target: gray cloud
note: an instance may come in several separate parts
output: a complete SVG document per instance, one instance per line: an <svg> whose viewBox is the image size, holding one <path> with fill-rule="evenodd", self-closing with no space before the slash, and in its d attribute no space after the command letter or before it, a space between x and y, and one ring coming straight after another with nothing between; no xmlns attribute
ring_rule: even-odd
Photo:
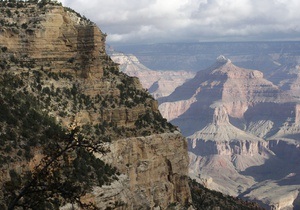
<svg viewBox="0 0 300 210"><path fill-rule="evenodd" d="M300 0L195 0L88 0L61 0L64 5L72 8L89 18L99 26L103 32L108 34L107 42L116 44L121 43L137 43L170 42L175 41L180 42L195 41L239 41L262 40L300 40L300 14L298 11L300 4Z"/></svg>

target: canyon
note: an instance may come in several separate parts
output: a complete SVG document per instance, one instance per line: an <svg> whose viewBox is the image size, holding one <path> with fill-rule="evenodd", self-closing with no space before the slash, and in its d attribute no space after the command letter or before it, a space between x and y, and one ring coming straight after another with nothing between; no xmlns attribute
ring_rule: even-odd
<svg viewBox="0 0 300 210"><path fill-rule="evenodd" d="M220 55L211 67L197 72L196 76L179 87L171 95L159 99L161 113L172 123L178 126L183 134L187 137L190 160L190 176L202 183L209 188L228 194L260 202L266 209L297 209L298 205L299 183L299 130L299 103L296 82L298 77L294 77L289 80L285 76L280 84L290 84L285 89L265 79L261 71L245 69L236 66L227 58ZM287 71L286 72L295 72L295 70Z"/></svg>
<svg viewBox="0 0 300 210"><path fill-rule="evenodd" d="M265 209L297 209L299 205L299 143L299 89L297 83L299 76L299 67L297 63L297 54L291 56L290 63L286 62L289 53L286 51L286 59L276 63L276 67L274 71L264 69L264 71L246 69L237 66L225 56L219 56L213 65L203 70L198 71L192 79L188 79L180 85L175 84L174 92L163 97L152 94L159 100L159 109L163 116L173 124L178 126L181 131L187 138L190 162L189 167L189 176L201 183L207 187L224 193L259 202ZM144 72L134 74L142 80L146 80L157 73L148 69L149 75L145 76L147 69L143 64L143 71L136 66L131 69L132 63L123 58L123 62L118 62L135 72ZM134 56L135 63L141 63ZM164 75L173 72L165 70ZM163 76L159 79L163 81ZM241 58L233 57L238 60Z"/></svg>
<svg viewBox="0 0 300 210"><path fill-rule="evenodd" d="M270 65L265 73L238 67L226 56L219 56L213 65L196 73L195 67L188 66L184 61L195 61L195 57L179 59L175 51L164 67L150 69L139 61L140 55L130 55L114 51L105 45L106 36L92 21L55 1L27 2L7 2L1 3L0 54L0 107L0 186L0 208L5 209L74 209L94 208L99 209L192 209L204 203L191 199L203 191L189 180L189 176L204 186L233 196L258 202L267 209L297 209L300 205L299 160L300 115L298 78L297 51L288 66L279 62L289 59L290 54L285 52L281 54L273 53L271 67L277 66L276 71L270 71ZM210 208L220 208L221 204L234 209L259 209L256 204L246 202L241 206L241 201L224 202L230 197L211 191L215 200L206 205ZM237 60L245 60L249 65L251 57L240 54ZM271 44L263 47L270 49L278 48ZM216 54L215 48L208 47L203 50L212 49ZM164 49L171 44L161 44ZM159 54L156 62L150 61L159 65Z"/></svg>

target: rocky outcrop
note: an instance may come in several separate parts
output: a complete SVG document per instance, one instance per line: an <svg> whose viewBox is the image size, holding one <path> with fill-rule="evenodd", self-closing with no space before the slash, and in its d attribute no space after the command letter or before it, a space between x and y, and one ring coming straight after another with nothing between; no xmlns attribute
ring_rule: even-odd
<svg viewBox="0 0 300 210"><path fill-rule="evenodd" d="M121 139L113 143L110 148L111 148L112 153L105 157L104 158L110 163L116 166L123 173L128 177L124 183L130 187L130 191L126 196L130 198L130 202L123 200L121 201L125 202L128 209L153 209L155 208L166 209L170 204L179 202L184 205L188 205L190 201L190 192L188 186L186 185L187 181L186 173L182 169L188 165L188 159L186 154L187 150L185 139L179 134L168 133L164 134L144 137L125 139ZM119 192L112 198L110 198L110 201L117 200L124 195L123 192ZM101 203L101 198L97 202ZM115 209L117 207L111 206Z"/></svg>
<svg viewBox="0 0 300 210"><path fill-rule="evenodd" d="M15 56L25 65L29 63L34 63L44 67L51 66L54 71L58 69L70 69L70 72L79 74L85 77L92 73L94 78L101 78L103 71L103 66L100 60L95 58L102 57L107 57L105 50L105 36L96 25L92 24L88 21L62 7L52 6L42 9L44 13L38 16L24 15L30 13L35 14L39 8L33 5L29 5L20 9L21 15L17 18L7 18L6 21L16 25L12 27L6 27L1 29L1 41L6 48L11 52L15 52ZM18 30L19 27L22 27L26 30ZM12 8L12 13L14 12L14 8Z"/></svg>
<svg viewBox="0 0 300 210"><path fill-rule="evenodd" d="M255 183L253 179L249 177L245 177L239 173L251 167L264 164L268 159L273 157L273 152L268 149L268 143L262 139L237 128L230 123L228 114L224 106L215 108L212 121L201 130L188 137L188 147L190 158L190 176L196 179L209 188L220 191L226 194L237 196L244 190L250 187Z"/></svg>
<svg viewBox="0 0 300 210"><path fill-rule="evenodd" d="M23 2L24 7L11 6L11 16L0 17L0 21L3 25L0 30L0 66L2 74L8 74L21 80L16 93L19 91L37 100L43 108L43 113L51 115L64 127L71 130L77 128L82 132L83 138L97 140L104 142L105 148L110 148L110 152L104 157L99 154L94 154L117 168L120 180L113 182L112 186L94 187L93 192L85 195L82 199L95 204L101 208L132 209L165 209L170 205L182 209L188 206L190 201L190 192L187 179L188 171L188 159L186 141L177 130L162 117L158 110L157 102L145 91L137 78L130 77L119 71L118 64L114 63L105 52L105 35L98 29L96 25L70 9L62 7L60 4L51 2L41 6L28 2Z"/></svg>

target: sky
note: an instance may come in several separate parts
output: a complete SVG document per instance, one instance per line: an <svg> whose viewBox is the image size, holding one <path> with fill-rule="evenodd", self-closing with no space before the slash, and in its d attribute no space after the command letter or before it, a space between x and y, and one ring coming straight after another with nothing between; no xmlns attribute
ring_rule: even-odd
<svg viewBox="0 0 300 210"><path fill-rule="evenodd" d="M107 34L107 42L112 45L129 44L145 44L179 42L196 42L233 41L253 41L300 40L300 0L60 0L64 6L70 7L86 17L98 25L103 32Z"/></svg>

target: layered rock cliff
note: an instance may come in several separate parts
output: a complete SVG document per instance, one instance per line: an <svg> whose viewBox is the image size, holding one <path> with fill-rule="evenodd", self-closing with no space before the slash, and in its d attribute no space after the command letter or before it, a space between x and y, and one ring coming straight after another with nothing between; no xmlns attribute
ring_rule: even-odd
<svg viewBox="0 0 300 210"><path fill-rule="evenodd" d="M1 29L2 41L10 52L14 52L14 56L20 60L17 61L24 65L33 63L46 67L51 66L54 71L62 68L73 73L81 74L86 78L90 73L94 73L93 78L101 77L103 73L103 66L98 58L108 57L105 52L105 36L98 28L98 27L86 19L81 18L78 14L69 11L65 8L52 6L52 8L39 8L35 5L27 4L17 9L11 8L11 12L14 16L5 17L5 24L10 27L5 27ZM35 17L36 12L41 13Z"/></svg>
<svg viewBox="0 0 300 210"><path fill-rule="evenodd" d="M279 93L279 88L263 78L263 74L258 71L242 69L233 65L230 60L220 56L215 64L211 67L203 71L199 71L195 77L180 87L173 93L169 97L163 98L159 100L162 106L179 101L184 102L193 101L193 105L188 106L192 106L189 110L193 108L199 112L205 106L196 106L196 104L206 104L206 109L209 110L208 106L218 106L218 102L221 102L230 117L241 119L243 118L245 112L250 108L259 103L264 102L288 101L287 96ZM188 114L184 108L182 113L178 113L179 115ZM162 108L162 113L165 113ZM171 113L173 111L167 110ZM175 117L169 116L173 119Z"/></svg>
<svg viewBox="0 0 300 210"><path fill-rule="evenodd" d="M118 168L127 175L126 180L122 182L129 186L130 192L125 193L127 198L124 198L124 193L122 192L115 195L108 200L110 202L115 199L118 200L122 200L126 205L128 209L144 209L146 206L166 209L169 205L177 202L188 206L190 193L188 190L187 181L187 177L183 175L180 171L188 166L188 158L186 154L187 149L186 144L182 136L178 133L166 133L159 135L153 135L144 137L121 139L117 140L111 147L112 153L104 158L110 163ZM177 156L174 156L174 151L177 151Z"/></svg>
<svg viewBox="0 0 300 210"><path fill-rule="evenodd" d="M159 99L161 113L181 129L182 133L187 136L190 160L190 175L206 186L224 193L249 198L260 202L268 209L279 209L292 208L298 205L296 201L300 187L298 181L299 167L297 163L299 159L299 143L298 100L290 87L287 91L265 79L260 71L240 68L236 66L227 58L220 56L214 65L207 69L198 72L196 76L179 87L169 96Z"/></svg>
<svg viewBox="0 0 300 210"><path fill-rule="evenodd" d="M97 153L95 155L115 167L118 172L118 179L110 185L100 186L95 185L89 192L80 198L85 202L90 202L100 208L129 209L153 209L157 208L166 209L170 206L175 206L182 209L188 206L191 201L190 192L187 180L188 166L187 146L185 140L177 130L162 117L158 110L157 102L143 89L137 78L130 77L120 72L117 65L109 57L105 51L105 36L95 24L75 12L56 3L38 4L26 2L20 2L14 3L2 2L0 20L2 24L0 31L1 65L1 83L18 81L18 85L14 86L14 94L28 95L38 102L38 112L54 117L57 123L65 129L73 131L78 128L83 139L100 142L110 151L104 156ZM31 168L24 166L16 174L22 175L22 171L32 171L42 158L42 143L38 142L27 149L29 160L24 161L32 164ZM8 156L12 153L5 153L1 146L1 153L10 166L2 166L1 184L14 178L9 175L9 171L15 171L22 163L17 161L10 165ZM30 145L30 139L13 129L22 140L18 142L12 152L23 151L24 145ZM0 195L2 200L7 200L5 195ZM63 160L67 162L73 160L72 155L69 160ZM29 157L36 157L34 161ZM68 208L68 204L63 208Z"/></svg>

